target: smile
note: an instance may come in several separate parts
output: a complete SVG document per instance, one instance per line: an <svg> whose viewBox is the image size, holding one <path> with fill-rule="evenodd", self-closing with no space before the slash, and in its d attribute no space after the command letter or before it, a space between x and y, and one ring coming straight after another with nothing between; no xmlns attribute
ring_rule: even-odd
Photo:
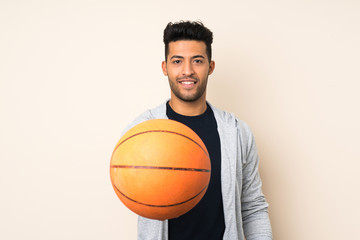
<svg viewBox="0 0 360 240"><path fill-rule="evenodd" d="M187 80L183 80L179 81L179 82L183 88L188 89L192 89L196 83L196 81L192 80L185 79Z"/></svg>
<svg viewBox="0 0 360 240"><path fill-rule="evenodd" d="M181 82L181 84L190 85L191 84L195 84L195 82L189 81L185 81Z"/></svg>

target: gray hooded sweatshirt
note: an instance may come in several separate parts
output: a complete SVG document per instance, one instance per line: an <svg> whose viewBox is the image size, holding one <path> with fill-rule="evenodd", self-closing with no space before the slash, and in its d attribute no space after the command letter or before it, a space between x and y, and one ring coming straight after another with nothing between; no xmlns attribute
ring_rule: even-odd
<svg viewBox="0 0 360 240"><path fill-rule="evenodd" d="M233 114L225 112L209 104L213 111L217 122L221 145L221 182L223 203L225 222L224 240L246 240L265 240L272 240L272 232L267 209L268 205L261 189L262 185L258 170L259 159L257 150L253 135L247 124L242 121L237 119ZM149 219L139 216L138 219L138 240L168 240L168 220L162 221ZM124 133L132 127L144 121L152 119L167 119L166 102L151 110L148 110L138 117L125 129Z"/></svg>

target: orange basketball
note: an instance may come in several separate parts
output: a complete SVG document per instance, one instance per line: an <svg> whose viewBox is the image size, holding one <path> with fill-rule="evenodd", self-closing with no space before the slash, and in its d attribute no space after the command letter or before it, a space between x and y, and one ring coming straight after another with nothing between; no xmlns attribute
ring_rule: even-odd
<svg viewBox="0 0 360 240"><path fill-rule="evenodd" d="M161 220L175 218L187 212L195 206L201 199L205 193L210 180L211 166L208 152L204 144L198 135L188 127L183 124L176 121L165 119L155 119L146 121L137 125L124 134L116 146L112 155L110 167L110 174L112 185L117 195L124 205L137 214L144 217L148 218Z"/></svg>

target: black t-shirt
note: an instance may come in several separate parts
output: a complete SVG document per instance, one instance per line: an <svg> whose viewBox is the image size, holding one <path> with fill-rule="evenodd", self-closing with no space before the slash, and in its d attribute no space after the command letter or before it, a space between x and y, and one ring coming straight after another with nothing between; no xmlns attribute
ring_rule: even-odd
<svg viewBox="0 0 360 240"><path fill-rule="evenodd" d="M221 192L221 157L220 140L217 128L217 123L212 110L208 104L206 110L203 114L196 116L187 116L181 115L172 110L168 102L167 104L167 114L168 118L182 123L186 125L199 135L208 150L211 162L211 176L208 188L204 196L195 207L185 214L177 218L168 220L169 232L169 240L222 240L225 228L224 214L223 207L223 202Z"/></svg>

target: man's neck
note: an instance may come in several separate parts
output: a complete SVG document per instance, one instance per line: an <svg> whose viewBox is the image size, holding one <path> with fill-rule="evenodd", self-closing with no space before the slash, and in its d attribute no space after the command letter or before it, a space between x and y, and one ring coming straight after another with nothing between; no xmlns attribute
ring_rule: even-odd
<svg viewBox="0 0 360 240"><path fill-rule="evenodd" d="M203 99L199 99L199 101L190 102L186 102L175 98L171 98L169 102L169 104L174 111L179 114L186 116L195 116L200 115L206 111L207 107L205 98Z"/></svg>

